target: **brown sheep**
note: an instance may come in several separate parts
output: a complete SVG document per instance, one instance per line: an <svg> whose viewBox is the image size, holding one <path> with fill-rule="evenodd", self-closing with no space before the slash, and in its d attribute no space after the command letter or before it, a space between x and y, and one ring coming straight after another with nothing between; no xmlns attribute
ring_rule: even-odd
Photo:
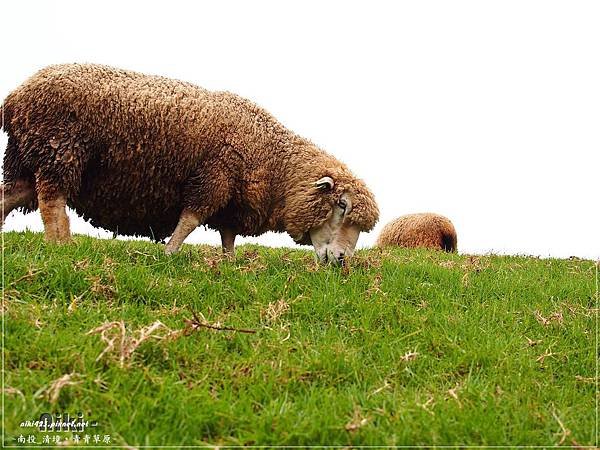
<svg viewBox="0 0 600 450"><path fill-rule="evenodd" d="M93 225L126 235L146 236L159 240L173 234L166 247L167 254L177 251L184 239L198 226L204 224L220 232L224 251L233 252L235 235L256 236L268 231L288 232L297 243L313 244L320 260L338 262L353 252L359 232L371 230L378 219L378 207L372 194L363 181L355 177L345 165L310 142L288 130L267 112L250 101L228 92L211 92L189 83L98 65L70 64L45 67L11 93L4 101L4 126L9 138L4 160L4 176L1 224L14 207L29 211L40 208L48 241L69 241L70 233L65 207L70 206Z"/></svg>
<svg viewBox="0 0 600 450"><path fill-rule="evenodd" d="M457 249L457 236L456 231L451 221L444 216L432 213L418 213L402 216L389 223L384 227L379 235L376 246L380 247L391 246L396 246L412 248L423 247L444 250L448 252L455 252Z"/></svg>

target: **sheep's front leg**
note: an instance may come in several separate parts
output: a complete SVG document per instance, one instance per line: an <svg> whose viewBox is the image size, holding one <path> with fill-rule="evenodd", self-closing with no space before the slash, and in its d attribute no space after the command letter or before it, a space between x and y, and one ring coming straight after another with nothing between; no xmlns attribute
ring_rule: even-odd
<svg viewBox="0 0 600 450"><path fill-rule="evenodd" d="M233 258L234 254L234 245L236 234L232 230L228 228L224 228L219 230L221 236L222 248L224 254Z"/></svg>
<svg viewBox="0 0 600 450"><path fill-rule="evenodd" d="M200 215L196 212L186 209L184 209L180 216L179 221L174 232L166 246L165 251L166 254L172 254L178 251L181 245L188 235L192 233L199 225L201 221Z"/></svg>
<svg viewBox="0 0 600 450"><path fill-rule="evenodd" d="M226 206L230 198L231 175L217 160L200 167L190 178L183 191L183 201L184 207L175 230L165 249L166 254L176 253L186 237L198 226L222 208ZM233 240L236 236L232 235L229 245L233 251Z"/></svg>

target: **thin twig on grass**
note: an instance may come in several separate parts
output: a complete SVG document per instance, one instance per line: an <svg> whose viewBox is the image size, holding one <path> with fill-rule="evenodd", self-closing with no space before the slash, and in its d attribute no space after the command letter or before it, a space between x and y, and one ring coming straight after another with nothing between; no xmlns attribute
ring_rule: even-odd
<svg viewBox="0 0 600 450"><path fill-rule="evenodd" d="M558 444L559 446L563 444L567 437L571 432L570 430L566 429L563 423L558 416L555 411L554 405L551 410L552 415L559 425L560 426L562 435L560 440Z"/></svg>
<svg viewBox="0 0 600 450"><path fill-rule="evenodd" d="M536 359L536 361L541 363L542 364L543 364L546 358L558 355L560 354L556 353L555 353L550 350L550 348L548 348L545 352Z"/></svg>
<svg viewBox="0 0 600 450"><path fill-rule="evenodd" d="M26 279L32 278L43 270L39 269L34 270L30 268L29 267L28 272L28 273L16 279L9 283L7 287L13 286L17 283Z"/></svg>
<svg viewBox="0 0 600 450"><path fill-rule="evenodd" d="M252 334L256 333L256 330L250 329L245 329L230 327L222 326L219 324L210 324L202 315L202 319L200 319L195 311L190 309L193 317L193 320L186 319L186 323L192 330L197 329L201 327L221 331L233 331L243 333Z"/></svg>
<svg viewBox="0 0 600 450"><path fill-rule="evenodd" d="M384 380L384 385L376 389L367 396L370 397L375 395L383 391L392 385L389 384L387 380Z"/></svg>

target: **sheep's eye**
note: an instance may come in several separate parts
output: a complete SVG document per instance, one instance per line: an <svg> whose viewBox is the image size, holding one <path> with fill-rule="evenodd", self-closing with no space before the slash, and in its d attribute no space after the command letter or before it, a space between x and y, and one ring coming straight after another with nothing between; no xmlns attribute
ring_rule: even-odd
<svg viewBox="0 0 600 450"><path fill-rule="evenodd" d="M347 204L345 200L341 199L338 202L338 206L343 210L345 211L347 207Z"/></svg>

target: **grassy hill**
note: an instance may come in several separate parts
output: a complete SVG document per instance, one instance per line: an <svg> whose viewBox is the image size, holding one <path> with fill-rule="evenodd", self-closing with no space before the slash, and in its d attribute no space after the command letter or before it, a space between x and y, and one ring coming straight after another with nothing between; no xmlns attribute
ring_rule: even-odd
<svg viewBox="0 0 600 450"><path fill-rule="evenodd" d="M161 245L75 237L75 244L59 247L44 244L42 234L4 233L4 440L10 446L34 433L38 443L47 435L71 438L73 433L42 433L20 427L21 422L37 419L44 412L83 413L86 420L99 423L78 435L110 436L111 445L218 445L321 444L353 445L462 444L596 445L597 353L595 349L598 308L597 269L593 261L542 259L524 257L451 255L424 250L360 251L348 268L318 267L309 251L240 246L233 262L223 259L218 249L205 246L184 246L181 254L165 257Z"/></svg>

